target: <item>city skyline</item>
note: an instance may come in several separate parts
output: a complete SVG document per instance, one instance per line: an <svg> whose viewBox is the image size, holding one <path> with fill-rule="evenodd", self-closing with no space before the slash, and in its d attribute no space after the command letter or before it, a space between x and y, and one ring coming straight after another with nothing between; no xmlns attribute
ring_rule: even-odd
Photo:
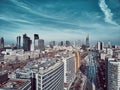
<svg viewBox="0 0 120 90"><path fill-rule="evenodd" d="M79 1L79 0L74 1L70 0L63 1L63 0L50 1L48 0L44 1L36 0L25 0L27 1L21 0L1 0L0 3L0 24L0 36L5 38L6 43L7 42L16 42L16 37L20 35L22 36L25 32L29 36L33 38L33 33L38 33L40 37L41 38L46 40L44 41L59 40L72 40L85 39L88 34L89 34L91 42L95 42L101 40L106 41L110 40L115 44L120 44L119 38L120 28L119 14L120 2L119 0L113 1L115 0L98 0L100 1L93 0L93 2L91 2L91 0L86 1L84 0Z"/></svg>

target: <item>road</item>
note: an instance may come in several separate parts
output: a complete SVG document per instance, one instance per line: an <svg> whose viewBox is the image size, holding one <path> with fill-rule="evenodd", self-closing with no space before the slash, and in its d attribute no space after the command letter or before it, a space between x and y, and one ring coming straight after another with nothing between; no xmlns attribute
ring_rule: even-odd
<svg viewBox="0 0 120 90"><path fill-rule="evenodd" d="M96 55L98 55L94 52L91 52L91 50L88 54L88 60L87 58L88 67L87 72L87 76L88 82L89 80L91 84L92 82L92 90L96 90L96 86L95 88L96 84L96 78L97 68L96 59L97 61ZM89 85L88 83L87 85ZM86 87L87 87L87 86L86 85Z"/></svg>

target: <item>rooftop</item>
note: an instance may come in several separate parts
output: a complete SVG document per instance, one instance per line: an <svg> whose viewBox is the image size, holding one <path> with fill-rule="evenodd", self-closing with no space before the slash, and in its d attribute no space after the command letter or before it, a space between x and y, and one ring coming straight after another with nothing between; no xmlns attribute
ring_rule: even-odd
<svg viewBox="0 0 120 90"><path fill-rule="evenodd" d="M25 85L28 81L29 80L21 79L9 79L9 80L1 84L0 83L0 88L7 89L18 89Z"/></svg>
<svg viewBox="0 0 120 90"><path fill-rule="evenodd" d="M53 60L49 61L48 61L40 65L39 66L39 73L42 74L46 73L51 70L58 66L62 63L61 61Z"/></svg>

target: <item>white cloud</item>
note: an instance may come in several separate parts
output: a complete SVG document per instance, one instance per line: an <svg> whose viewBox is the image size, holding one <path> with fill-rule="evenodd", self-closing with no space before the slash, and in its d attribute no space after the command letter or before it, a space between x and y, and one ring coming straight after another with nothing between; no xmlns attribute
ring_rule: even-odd
<svg viewBox="0 0 120 90"><path fill-rule="evenodd" d="M99 5L101 9L105 16L105 21L111 24L116 25L118 24L114 21L113 20L113 14L109 8L108 7L105 1L106 0L99 0Z"/></svg>
<svg viewBox="0 0 120 90"><path fill-rule="evenodd" d="M3 17L1 14L0 19L1 20L8 21L9 22L14 21L11 23L16 22L26 23L33 24L33 23L27 20L19 18L11 17L9 17L5 15Z"/></svg>

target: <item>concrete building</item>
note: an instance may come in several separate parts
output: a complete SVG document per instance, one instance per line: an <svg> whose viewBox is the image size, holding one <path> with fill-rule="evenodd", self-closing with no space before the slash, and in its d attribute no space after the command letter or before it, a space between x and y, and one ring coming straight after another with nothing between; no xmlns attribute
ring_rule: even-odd
<svg viewBox="0 0 120 90"><path fill-rule="evenodd" d="M43 39L39 39L38 42L38 48L41 50L39 51L44 51L45 50L44 41Z"/></svg>
<svg viewBox="0 0 120 90"><path fill-rule="evenodd" d="M111 48L107 48L107 55L109 55L113 56L113 50Z"/></svg>
<svg viewBox="0 0 120 90"><path fill-rule="evenodd" d="M21 48L21 36L18 36L17 39L17 45L16 43L17 49L19 49Z"/></svg>
<svg viewBox="0 0 120 90"><path fill-rule="evenodd" d="M58 46L63 46L64 45L63 41L62 41L58 43Z"/></svg>
<svg viewBox="0 0 120 90"><path fill-rule="evenodd" d="M32 40L30 40L30 36L29 38L25 33L23 36L23 47L24 51L30 51L31 50L31 46Z"/></svg>
<svg viewBox="0 0 120 90"><path fill-rule="evenodd" d="M89 47L90 45L89 38L89 34L86 38L86 47Z"/></svg>
<svg viewBox="0 0 120 90"><path fill-rule="evenodd" d="M104 53L100 53L100 59L105 60L105 59L107 55L107 54L103 52Z"/></svg>
<svg viewBox="0 0 120 90"><path fill-rule="evenodd" d="M31 90L31 81L27 79L12 79L8 78L8 73L2 72L0 72L0 90Z"/></svg>
<svg viewBox="0 0 120 90"><path fill-rule="evenodd" d="M67 90L65 89L69 90L70 87L75 78L75 57L73 56L68 57L70 56L63 58L63 60L62 60L64 63L64 89Z"/></svg>
<svg viewBox="0 0 120 90"><path fill-rule="evenodd" d="M66 48L67 47L71 45L70 41L66 41L65 46L66 44Z"/></svg>
<svg viewBox="0 0 120 90"><path fill-rule="evenodd" d="M103 43L99 41L98 43L97 41L97 50L100 50L98 51L103 50Z"/></svg>
<svg viewBox="0 0 120 90"><path fill-rule="evenodd" d="M8 80L4 83L0 85L0 90L31 90L31 82L29 80L21 79L10 79Z"/></svg>
<svg viewBox="0 0 120 90"><path fill-rule="evenodd" d="M63 90L64 84L64 66L63 62L54 60L50 61L49 61L40 65L39 66L39 70L37 74L36 72L36 90Z"/></svg>
<svg viewBox="0 0 120 90"><path fill-rule="evenodd" d="M111 58L109 58L108 63L108 84L107 84L108 86L108 90L120 90L120 61L119 60L115 60Z"/></svg>
<svg viewBox="0 0 120 90"><path fill-rule="evenodd" d="M4 38L2 38L4 37L0 38L0 49L3 49L4 47Z"/></svg>

